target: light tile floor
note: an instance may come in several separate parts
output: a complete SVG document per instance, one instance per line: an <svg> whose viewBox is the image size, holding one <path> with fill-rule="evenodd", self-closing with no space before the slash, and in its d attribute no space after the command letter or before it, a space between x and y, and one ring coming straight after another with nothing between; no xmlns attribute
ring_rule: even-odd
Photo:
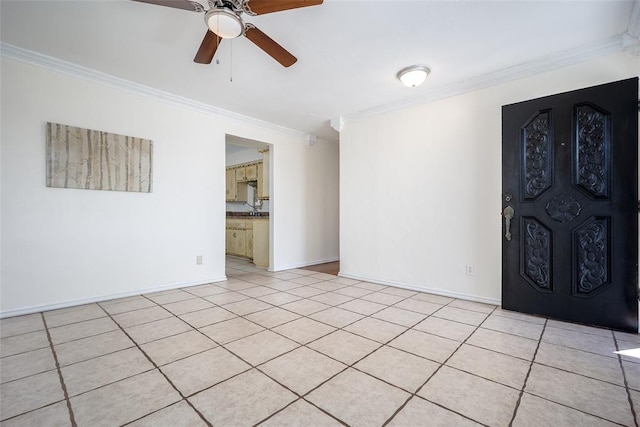
<svg viewBox="0 0 640 427"><path fill-rule="evenodd" d="M614 354L617 349L640 348L640 336L554 321L502 310L493 306L378 285L305 270L269 273L239 259L227 259L228 281L0 320L0 426L237 426L262 424L269 426L383 426L601 426L614 425L637 426L640 421L640 359Z"/></svg>

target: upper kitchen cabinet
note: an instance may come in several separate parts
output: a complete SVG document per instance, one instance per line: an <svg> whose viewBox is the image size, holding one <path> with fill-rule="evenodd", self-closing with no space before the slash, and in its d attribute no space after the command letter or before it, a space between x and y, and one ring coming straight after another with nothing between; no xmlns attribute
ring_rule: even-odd
<svg viewBox="0 0 640 427"><path fill-rule="evenodd" d="M257 166L259 166L255 163L251 164L250 164L245 167L245 177L247 181L255 181L258 179Z"/></svg>
<svg viewBox="0 0 640 427"><path fill-rule="evenodd" d="M236 181L240 182L244 182L247 181L246 172L246 167L244 166L235 167Z"/></svg>
<svg viewBox="0 0 640 427"><path fill-rule="evenodd" d="M257 175L261 178L257 180L257 184L256 193L257 191L256 197L261 200L265 198L262 197L263 193L263 164L261 161L257 166Z"/></svg>
<svg viewBox="0 0 640 427"><path fill-rule="evenodd" d="M269 200L269 149L262 151L262 160L227 167L226 174L226 201L248 201L247 189L248 183L256 188L256 197L261 200ZM252 183L257 182L257 185Z"/></svg>
<svg viewBox="0 0 640 427"><path fill-rule="evenodd" d="M248 199L248 191L246 179L241 181L237 179L240 169L242 169L241 175L244 176L245 172L245 166L241 168L237 167L226 168L226 201L229 202L237 201L246 202Z"/></svg>
<svg viewBox="0 0 640 427"><path fill-rule="evenodd" d="M269 149L264 150L260 150L263 156L262 162L258 164L258 169L257 174L258 178L257 187L258 198L264 200L269 200L269 171L270 167L269 156Z"/></svg>
<svg viewBox="0 0 640 427"><path fill-rule="evenodd" d="M226 171L226 201L235 201L237 196L236 173L234 168L227 168Z"/></svg>

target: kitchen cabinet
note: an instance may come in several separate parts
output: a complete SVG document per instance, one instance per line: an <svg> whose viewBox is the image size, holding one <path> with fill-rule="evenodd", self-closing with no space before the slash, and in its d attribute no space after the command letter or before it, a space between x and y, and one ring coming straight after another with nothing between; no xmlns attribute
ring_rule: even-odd
<svg viewBox="0 0 640 427"><path fill-rule="evenodd" d="M263 173L263 164L261 161L257 166L257 176L259 177L257 181L257 189L256 187L257 196L259 199L263 199L262 195L263 193L263 182L264 182L262 177Z"/></svg>
<svg viewBox="0 0 640 427"><path fill-rule="evenodd" d="M269 219L254 219L253 222L252 236L253 256L253 261L256 266L264 268L269 268Z"/></svg>
<svg viewBox="0 0 640 427"><path fill-rule="evenodd" d="M246 176L246 167L244 166L239 166L235 168L236 177L236 181L239 182L243 182L247 181Z"/></svg>
<svg viewBox="0 0 640 427"><path fill-rule="evenodd" d="M246 164L227 167L226 172L226 201L233 201L248 202L248 181L257 181L257 197L264 200L269 199L268 190L268 170L266 173L263 164L264 160ZM268 160L268 151L266 155ZM265 175L266 177L266 186L265 183Z"/></svg>
<svg viewBox="0 0 640 427"><path fill-rule="evenodd" d="M225 250L226 254L233 254L234 246L234 236L233 234L234 230L228 228L227 227L225 231L226 237L226 245Z"/></svg>
<svg viewBox="0 0 640 427"><path fill-rule="evenodd" d="M226 169L226 201L240 201L244 202L248 201L248 185L246 181L240 182L237 178L239 174L238 172L239 168L235 167ZM244 176L244 170L240 175Z"/></svg>
<svg viewBox="0 0 640 427"><path fill-rule="evenodd" d="M228 168L226 171L226 201L235 201L237 196L237 187L236 183L235 170L232 168Z"/></svg>
<svg viewBox="0 0 640 427"><path fill-rule="evenodd" d="M248 200L248 186L247 182L236 182L236 194L235 201L247 202Z"/></svg>
<svg viewBox="0 0 640 427"><path fill-rule="evenodd" d="M228 228L228 224L225 229L225 253L230 255L233 243L233 235L232 230Z"/></svg>
<svg viewBox="0 0 640 427"><path fill-rule="evenodd" d="M253 259L254 264L259 267L265 268L269 267L269 218L254 217L250 219L239 219L231 218L226 220L226 254L231 255Z"/></svg>
<svg viewBox="0 0 640 427"><path fill-rule="evenodd" d="M263 159L259 166L260 170L258 173L258 184L257 188L258 194L258 198L264 200L269 200L269 171L270 167L269 154L269 150L267 149L260 152L263 154Z"/></svg>
<svg viewBox="0 0 640 427"><path fill-rule="evenodd" d="M246 231L237 229L227 229L226 232L227 247L226 250L227 254L239 256L246 256Z"/></svg>
<svg viewBox="0 0 640 427"><path fill-rule="evenodd" d="M239 220L231 219L227 220L226 229L226 244L227 242L226 252L231 255L241 256L245 257L247 253L246 248L246 225L244 220Z"/></svg>
<svg viewBox="0 0 640 427"><path fill-rule="evenodd" d="M246 165L245 170L245 177L247 181L256 181L258 178L257 168L258 164L257 163L253 163L253 164Z"/></svg>
<svg viewBox="0 0 640 427"><path fill-rule="evenodd" d="M245 223L246 249L246 253L245 251L246 256L253 259L254 255L254 237L253 230L254 220L246 220Z"/></svg>

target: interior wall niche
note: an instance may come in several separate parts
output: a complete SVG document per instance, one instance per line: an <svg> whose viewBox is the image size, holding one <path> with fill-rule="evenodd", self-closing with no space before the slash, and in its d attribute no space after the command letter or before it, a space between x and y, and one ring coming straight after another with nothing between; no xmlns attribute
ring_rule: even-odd
<svg viewBox="0 0 640 427"><path fill-rule="evenodd" d="M53 123L47 123L47 187L118 191L139 192L152 193L152 172L153 143L151 140Z"/></svg>

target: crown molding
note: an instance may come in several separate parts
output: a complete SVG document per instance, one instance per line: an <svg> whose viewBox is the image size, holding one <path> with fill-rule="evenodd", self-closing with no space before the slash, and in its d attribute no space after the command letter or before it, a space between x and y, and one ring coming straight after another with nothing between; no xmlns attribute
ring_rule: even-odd
<svg viewBox="0 0 640 427"><path fill-rule="evenodd" d="M635 37L636 39L640 38L640 0L635 0L630 14L627 32L630 36Z"/></svg>
<svg viewBox="0 0 640 427"><path fill-rule="evenodd" d="M630 14L628 26L626 33L623 36L623 45L625 51L632 55L640 56L640 0L635 0Z"/></svg>
<svg viewBox="0 0 640 427"><path fill-rule="evenodd" d="M189 108L197 111L243 122L250 125L257 126L297 136L305 140L311 136L307 133L275 124L220 108L204 103L163 91L104 73L66 61L9 44L0 41L0 56L3 57L37 66L67 75L146 97L181 107Z"/></svg>
<svg viewBox="0 0 640 427"><path fill-rule="evenodd" d="M332 120L332 124L340 124L340 129L347 123L399 110L420 104L424 104L470 92L537 74L550 71L580 63L601 55L626 50L624 41L628 33L624 33L580 48L567 50L531 61L482 75L466 80L442 86L428 91L419 96L399 102L382 105L358 112L346 114ZM635 0L634 9L639 4L640 0Z"/></svg>

